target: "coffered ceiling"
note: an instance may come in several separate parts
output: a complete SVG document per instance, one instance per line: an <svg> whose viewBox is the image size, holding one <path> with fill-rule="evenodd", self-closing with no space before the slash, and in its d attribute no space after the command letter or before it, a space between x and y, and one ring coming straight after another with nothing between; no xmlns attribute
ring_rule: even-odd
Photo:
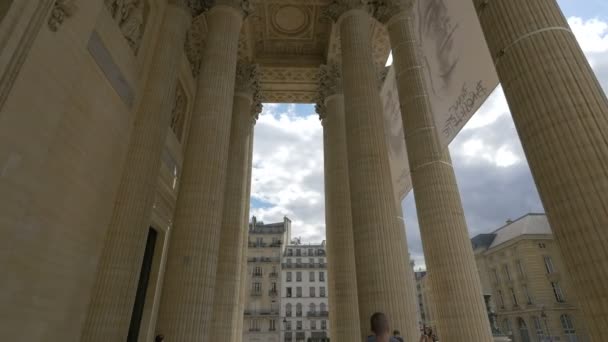
<svg viewBox="0 0 608 342"><path fill-rule="evenodd" d="M340 63L339 32L328 18L323 15L324 10L329 4L331 0L252 0L255 10L245 21L239 44L239 60L260 64L262 76L261 82L263 102L312 103L316 100L319 65L329 62ZM382 25L374 21L372 25L373 33L373 52L379 68L384 66L390 48L386 31Z"/></svg>

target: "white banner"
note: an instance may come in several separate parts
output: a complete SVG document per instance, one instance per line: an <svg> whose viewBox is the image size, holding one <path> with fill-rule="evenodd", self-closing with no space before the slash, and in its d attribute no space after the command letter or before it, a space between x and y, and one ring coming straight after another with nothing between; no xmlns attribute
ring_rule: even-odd
<svg viewBox="0 0 608 342"><path fill-rule="evenodd" d="M499 83L472 1L468 0L418 0L414 9L417 40L421 43L427 90L430 99L439 138L443 146L447 147ZM389 149L392 176L398 197L403 199L412 188L405 145L394 69L392 65L381 90L384 108L385 122L385 133Z"/></svg>

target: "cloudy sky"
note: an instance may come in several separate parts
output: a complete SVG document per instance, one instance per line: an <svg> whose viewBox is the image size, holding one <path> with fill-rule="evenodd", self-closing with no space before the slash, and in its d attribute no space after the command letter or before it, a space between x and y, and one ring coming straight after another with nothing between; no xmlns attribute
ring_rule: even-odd
<svg viewBox="0 0 608 342"><path fill-rule="evenodd" d="M325 238L322 128L312 105L266 104L255 128L251 213L266 222L281 221L284 215L292 220L292 236L300 236L303 242L319 242ZM450 149L471 236L499 228L508 218L515 219L529 212L542 212L543 208L533 181L504 96L499 87L451 144ZM572 28L605 90L608 90L608 3L603 0L559 0ZM410 254L418 266L424 266L422 250L413 194L409 193L403 202Z"/></svg>

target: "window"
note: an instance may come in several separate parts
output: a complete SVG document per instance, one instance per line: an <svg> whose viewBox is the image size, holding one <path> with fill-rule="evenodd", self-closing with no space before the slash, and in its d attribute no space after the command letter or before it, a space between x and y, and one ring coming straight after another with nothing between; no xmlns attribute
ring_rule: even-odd
<svg viewBox="0 0 608 342"><path fill-rule="evenodd" d="M324 291L326 291L325 287L320 287L320 297L326 297L326 292Z"/></svg>
<svg viewBox="0 0 608 342"><path fill-rule="evenodd" d="M297 272L296 273L296 281L301 282L302 280L302 275L300 271L299 271Z"/></svg>
<svg viewBox="0 0 608 342"><path fill-rule="evenodd" d="M257 237L256 240L256 246L262 246L263 244L263 238L261 237Z"/></svg>
<svg viewBox="0 0 608 342"><path fill-rule="evenodd" d="M499 290L497 291L498 295L499 304L500 308L504 309L505 307L504 302L504 298L501 290Z"/></svg>
<svg viewBox="0 0 608 342"><path fill-rule="evenodd" d="M544 332L542 326L541 320L536 316L532 316L532 318L536 332L537 339L538 341L542 341L544 337Z"/></svg>
<svg viewBox="0 0 608 342"><path fill-rule="evenodd" d="M253 287L252 289L254 293L260 293L261 291L261 283L257 282L255 282L253 283Z"/></svg>
<svg viewBox="0 0 608 342"><path fill-rule="evenodd" d="M310 323L311 330L316 330L316 322L315 320L311 320Z"/></svg>
<svg viewBox="0 0 608 342"><path fill-rule="evenodd" d="M523 287L523 291L527 301L527 304L530 305L532 304L532 299L529 293L528 287L524 285Z"/></svg>
<svg viewBox="0 0 608 342"><path fill-rule="evenodd" d="M520 278L523 278L525 275L523 267L521 260L517 260L516 263L516 265Z"/></svg>
<svg viewBox="0 0 608 342"><path fill-rule="evenodd" d="M262 268L258 266L257 265L254 269L254 271L253 275L256 276L262 276Z"/></svg>
<svg viewBox="0 0 608 342"><path fill-rule="evenodd" d="M507 281L513 280L511 278L511 277L508 265L505 264L503 267L505 276Z"/></svg>
<svg viewBox="0 0 608 342"><path fill-rule="evenodd" d="M296 264L299 268L301 265L301 258L296 258Z"/></svg>
<svg viewBox="0 0 608 342"><path fill-rule="evenodd" d="M291 266L292 262L292 259L288 258L287 261L287 265Z"/></svg>
<svg viewBox="0 0 608 342"><path fill-rule="evenodd" d="M326 330L327 328L327 322L324 320L322 320L321 323L321 328L322 330Z"/></svg>
<svg viewBox="0 0 608 342"><path fill-rule="evenodd" d="M258 320L256 319L251 319L250 322L250 331L260 331L259 324Z"/></svg>
<svg viewBox="0 0 608 342"><path fill-rule="evenodd" d="M523 342L530 342L530 339L527 326L524 320L520 317L516 320L518 320L518 327L520 332L521 340Z"/></svg>
<svg viewBox="0 0 608 342"><path fill-rule="evenodd" d="M309 280L310 282L314 282L315 280L315 273L314 271L310 271L309 274Z"/></svg>
<svg viewBox="0 0 608 342"><path fill-rule="evenodd" d="M292 307L291 303L287 303L285 307L286 315L287 317L291 317L292 313Z"/></svg>
<svg viewBox="0 0 608 342"><path fill-rule="evenodd" d="M271 291L273 292L277 292L276 282L272 282L271 285Z"/></svg>
<svg viewBox="0 0 608 342"><path fill-rule="evenodd" d="M315 297L315 287L310 287L309 289L310 297Z"/></svg>
<svg viewBox="0 0 608 342"><path fill-rule="evenodd" d="M291 282L292 280L292 272L288 271L290 272L286 272L286 280L287 282Z"/></svg>
<svg viewBox="0 0 608 342"><path fill-rule="evenodd" d="M301 317L302 315L302 305L301 303L297 303L296 308L296 315L297 317Z"/></svg>
<svg viewBox="0 0 608 342"><path fill-rule="evenodd" d="M515 292L513 288L511 288L510 291L511 291L513 304L514 306L518 306L518 303L517 298Z"/></svg>
<svg viewBox="0 0 608 342"><path fill-rule="evenodd" d="M286 297L292 297L292 289L291 287L287 287L286 290Z"/></svg>
<svg viewBox="0 0 608 342"><path fill-rule="evenodd" d="M270 323L269 326L269 331L275 331L276 329L276 320L272 319L271 319L269 323Z"/></svg>
<svg viewBox="0 0 608 342"><path fill-rule="evenodd" d="M297 287L296 290L296 297L302 297L302 287Z"/></svg>
<svg viewBox="0 0 608 342"><path fill-rule="evenodd" d="M575 331L571 318L568 314L564 314L560 316L560 318L561 324L568 341L569 342L578 342L577 337L575 333Z"/></svg>
<svg viewBox="0 0 608 342"><path fill-rule="evenodd" d="M297 321L297 330L302 330L302 321Z"/></svg>
<svg viewBox="0 0 608 342"><path fill-rule="evenodd" d="M316 305L314 303L310 303L309 307L309 311L312 315L313 314L316 312Z"/></svg>
<svg viewBox="0 0 608 342"><path fill-rule="evenodd" d="M324 263L324 259L322 258L318 258L318 260L319 264L323 265Z"/></svg>
<svg viewBox="0 0 608 342"><path fill-rule="evenodd" d="M313 256L314 251L312 250L314 249L308 249L308 254L309 256Z"/></svg>
<svg viewBox="0 0 608 342"><path fill-rule="evenodd" d="M506 335L511 335L512 333L511 325L509 319L507 318L506 317L503 321L503 329L504 329L503 333Z"/></svg>
<svg viewBox="0 0 608 342"><path fill-rule="evenodd" d="M538 243L539 248L543 249L547 247L546 246L545 243L541 242Z"/></svg>
<svg viewBox="0 0 608 342"><path fill-rule="evenodd" d="M293 256L293 250L291 249L287 249L287 256Z"/></svg>
<svg viewBox="0 0 608 342"><path fill-rule="evenodd" d="M561 303L565 302L564 296L560 286L558 282L551 282L551 284L554 294L555 298L557 302Z"/></svg>
<svg viewBox="0 0 608 342"><path fill-rule="evenodd" d="M296 256L301 256L301 250L300 249L296 249Z"/></svg>
<svg viewBox="0 0 608 342"><path fill-rule="evenodd" d="M286 326L286 330L291 330L292 328L291 321L287 321L285 324Z"/></svg>
<svg viewBox="0 0 608 342"><path fill-rule="evenodd" d="M499 274L497 269L493 269L494 279L496 283L500 283L500 279Z"/></svg>
<svg viewBox="0 0 608 342"><path fill-rule="evenodd" d="M552 260L553 259L549 256L545 256L544 259L545 266L547 273L547 274L551 274L555 272L554 266Z"/></svg>
<svg viewBox="0 0 608 342"><path fill-rule="evenodd" d="M324 280L325 282L325 273L322 271L320 271L319 274L319 281L323 282Z"/></svg>

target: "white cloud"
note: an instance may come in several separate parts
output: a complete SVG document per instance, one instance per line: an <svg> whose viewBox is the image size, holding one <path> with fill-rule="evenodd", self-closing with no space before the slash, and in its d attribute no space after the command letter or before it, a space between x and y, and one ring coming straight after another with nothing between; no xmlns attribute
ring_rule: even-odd
<svg viewBox="0 0 608 342"><path fill-rule="evenodd" d="M309 105L309 115L303 116L297 115L295 105L264 104L264 109L256 125L254 141L252 197L269 204L260 208L252 208L252 215L256 215L258 219L268 222L281 222L284 215L292 219L292 236L301 236L306 242L318 242L324 239L324 223L323 166L322 127L317 116Z"/></svg>
<svg viewBox="0 0 608 342"><path fill-rule="evenodd" d="M304 241L316 242L325 238L324 217L322 127L309 105L309 116L296 115L302 107L291 105L265 104L265 108L256 126L252 196L268 204L258 208L253 208L251 212L267 222L279 222L285 214L293 220L293 236L301 236ZM472 235L494 229L503 223L506 218L520 216L528 211L543 211L540 203L501 87L499 86L454 141L450 147L469 228ZM585 19L570 17L569 23L603 85L608 87L608 22L597 19ZM423 257L413 196L409 195L403 203L411 255L417 266L425 266Z"/></svg>

